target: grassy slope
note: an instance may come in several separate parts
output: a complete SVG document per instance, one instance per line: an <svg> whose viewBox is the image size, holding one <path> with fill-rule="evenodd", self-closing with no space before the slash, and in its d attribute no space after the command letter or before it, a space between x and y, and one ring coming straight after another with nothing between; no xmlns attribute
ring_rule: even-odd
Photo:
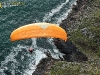
<svg viewBox="0 0 100 75"><path fill-rule="evenodd" d="M93 0L95 1L89 3L92 3L87 7L86 12L84 12L83 16L79 24L76 24L77 28L77 29L69 33L71 35L70 39L80 48L80 50L90 51L94 53L94 52L98 55L96 56L100 56L100 0Z"/></svg>
<svg viewBox="0 0 100 75"><path fill-rule="evenodd" d="M74 24L77 26L77 29L73 30L74 31L69 32L70 35L69 40L70 38L73 42L79 49L80 50L85 54L88 56L89 60L86 62L70 62L60 61L53 64L55 65L52 65L46 73L46 75L100 75L100 0L91 0L94 1L89 3L91 3L88 7L87 5L86 11L82 14L81 18L82 17L81 21L77 23Z"/></svg>

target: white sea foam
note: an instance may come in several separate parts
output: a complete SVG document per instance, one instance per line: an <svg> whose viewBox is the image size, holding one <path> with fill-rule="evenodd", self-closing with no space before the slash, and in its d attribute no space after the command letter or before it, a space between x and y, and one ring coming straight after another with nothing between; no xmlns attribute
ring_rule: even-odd
<svg viewBox="0 0 100 75"><path fill-rule="evenodd" d="M24 46L26 45L23 46L19 44L19 45L16 46L18 47L13 47L10 52L8 56L6 57L4 61L1 62L0 74L1 73L3 75L7 75L2 71L7 70L9 70L10 71L12 75L16 75L16 71L20 73L20 74L27 75L32 75L32 74L35 70L41 59L46 58L47 57L45 53L48 52L50 53L53 58L58 59L59 59L59 57L61 54L57 49L53 42L53 39L47 39L47 42L51 44L53 48L53 50L49 49L47 49L40 47L37 46L37 42L35 41L38 39L34 38L34 40L32 37L32 45L30 46ZM30 47L34 49L33 53L31 55L28 50ZM18 68L19 66L23 68L22 70Z"/></svg>
<svg viewBox="0 0 100 75"><path fill-rule="evenodd" d="M37 47L36 42L36 38L32 38L32 43L31 48L34 48L34 52L33 57L35 59L30 58L30 62L28 67L25 71L24 75L32 75L32 74L35 70L41 59L48 57L41 51L41 49Z"/></svg>
<svg viewBox="0 0 100 75"><path fill-rule="evenodd" d="M27 48L27 46L23 46L19 45L17 47L13 47L11 51L7 57L6 57L4 61L1 62L1 68L2 70L1 69L0 72L1 72L3 70L7 70L11 71L11 74L14 75L15 75L15 69L17 69L17 68L19 64L19 63L16 58L17 56L18 58L18 53L23 52L22 49L23 48ZM6 74L2 72L2 74L6 75ZM25 55L20 55L23 56Z"/></svg>
<svg viewBox="0 0 100 75"><path fill-rule="evenodd" d="M51 21L52 15L53 17L56 13L60 12L60 11L69 1L70 0L66 0L66 2L62 3L62 4L57 6L56 8L52 9L49 13L45 14L45 16L43 18L43 22L47 21ZM66 18L67 18L68 13L71 12L72 8L72 5L76 5L76 0L72 0L74 1L70 2L69 6L70 4L70 7L64 9L66 10L63 12L64 13L59 15L61 16L55 17L54 21L55 19L55 21L53 22L59 25L62 21L63 20Z"/></svg>
<svg viewBox="0 0 100 75"><path fill-rule="evenodd" d="M32 74L35 70L41 59L48 57L42 52L43 51L37 50L34 52L35 54L34 58L36 59L32 60L31 61L29 64L29 68L25 70L25 71L24 75L32 75Z"/></svg>
<svg viewBox="0 0 100 75"><path fill-rule="evenodd" d="M63 21L61 20L65 20L63 19L67 18L68 13L72 11L72 6L75 5L76 5L76 1L72 2L70 2L70 7L65 9L67 10L65 12L55 19L56 23L59 24Z"/></svg>
<svg viewBox="0 0 100 75"><path fill-rule="evenodd" d="M0 73L2 75L7 75L2 71L6 70L10 70L12 74L13 75L15 75L15 70L16 70L22 74L23 75L33 75L31 74L35 71L36 67L40 61L42 59L47 57L44 52L48 52L51 53L51 56L56 59L59 59L59 56L62 57L62 55L55 46L53 42L52 43L52 39L47 39L47 42L51 44L53 48L53 53L51 49L45 49L38 47L37 46L36 38L34 38L33 40L32 38L32 43L31 48L34 48L34 52L31 54L28 52L29 46L27 46L17 45L17 47L13 47L8 56L4 58L6 59L5 60L1 62ZM47 13L43 18L43 20L44 22L48 20L51 20L51 17L56 13L60 11L63 7L65 5L69 2L69 0L65 0L67 1L63 3L55 8L50 11L52 12ZM63 13L64 14L60 16L55 19L55 23L59 24L60 23L62 19L64 19L67 15L66 13L70 12L70 9L68 10L67 11ZM23 71L18 70L18 66L20 65L21 67L22 65ZM11 62L10 66L9 67L9 62ZM24 48L25 52L23 50ZM20 61L18 59L19 57ZM25 58L26 60L26 61L24 60ZM21 52L21 56L20 54ZM27 56L27 60L26 58Z"/></svg>
<svg viewBox="0 0 100 75"><path fill-rule="evenodd" d="M34 60L31 57L30 62L28 68L25 71L24 75L32 75L32 74L35 70L41 59L46 58L47 57L46 54L44 53L49 52L53 58L55 58L55 59L59 59L59 56L62 57L62 54L58 50L52 41L53 41L53 39L47 39L47 42L50 43L52 46L53 47L53 52L52 51L51 49L45 49L45 48L37 47L37 42L36 42L36 38L32 38L32 45L31 48L34 48L35 49L33 58L34 57ZM54 52L54 53L53 53Z"/></svg>
<svg viewBox="0 0 100 75"><path fill-rule="evenodd" d="M67 1L63 3L62 4L57 6L57 7L53 9L48 13L44 16L43 21L44 22L48 20L50 21L52 16L56 13L60 11L61 9L61 7L62 9L64 5L69 2L69 0L65 0Z"/></svg>

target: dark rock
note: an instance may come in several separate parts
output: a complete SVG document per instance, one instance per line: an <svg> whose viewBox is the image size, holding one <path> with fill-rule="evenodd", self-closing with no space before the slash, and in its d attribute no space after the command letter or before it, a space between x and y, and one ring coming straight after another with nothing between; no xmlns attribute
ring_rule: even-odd
<svg viewBox="0 0 100 75"><path fill-rule="evenodd" d="M69 40L65 42L61 40L57 39L54 39L54 42L56 46L59 50L60 52L64 54L64 60L69 61L67 62L80 61L87 61L88 59L86 55L85 55L77 49L77 47ZM75 29L76 25L75 27L75 22L78 22L79 23L79 18L81 20L80 16L81 16L83 12L86 8L86 4L88 4L93 0L77 0L77 5L73 5L72 10L68 15L66 19L64 19L60 25L60 27L64 28L66 32L70 32L68 31ZM52 57L48 55L50 54L47 54L48 58L46 58L42 59L38 65L36 70L35 71L32 75L44 75L46 70L47 70L47 68L56 60L52 59ZM77 20L78 17L78 21ZM69 33L68 35L70 35Z"/></svg>
<svg viewBox="0 0 100 75"><path fill-rule="evenodd" d="M32 75L44 75L49 66L50 66L56 61L58 60L54 59L53 59L50 53L46 53L46 54L48 57L47 58L43 58L37 66L36 70L34 71Z"/></svg>
<svg viewBox="0 0 100 75"><path fill-rule="evenodd" d="M48 62L49 64L51 59L49 58L45 58L41 60L39 65L37 67L35 71L35 73L34 71L32 75L44 75L46 68L47 70Z"/></svg>
<svg viewBox="0 0 100 75"><path fill-rule="evenodd" d="M59 39L55 39L54 42L56 46L59 50L61 53L66 54L63 56L65 60L69 62L76 61L87 61L89 59L86 57L87 56L82 53L83 52L78 51L77 47L69 40L65 42L64 41Z"/></svg>
<svg viewBox="0 0 100 75"><path fill-rule="evenodd" d="M83 52L78 51L75 56L76 56L76 60L77 59L80 61L88 61L88 60L87 56L82 53Z"/></svg>
<svg viewBox="0 0 100 75"><path fill-rule="evenodd" d="M68 15L66 19L62 21L63 22L59 25L64 29L65 29L66 33L67 31L68 36L70 36L69 32L72 30L77 29L77 26L75 25L80 24L80 22L83 16L82 15L82 14L85 10L86 9L88 8L85 6L89 5L92 0L77 0L76 3L78 5L73 5L72 10ZM76 46L69 40L65 42L61 40L57 39L54 40L55 44L61 53L62 53L66 54L63 56L65 60L70 61L86 61L89 59L85 56L87 55L85 55L81 52L80 52Z"/></svg>
<svg viewBox="0 0 100 75"><path fill-rule="evenodd" d="M70 54L64 55L63 58L68 62L72 62L76 61L79 62L88 61L88 57L87 59L86 54L85 56L82 52L78 51L78 52Z"/></svg>
<svg viewBox="0 0 100 75"><path fill-rule="evenodd" d="M72 49L69 49L73 47L69 47L70 45L68 43L71 43L69 42L65 43L64 41L59 39L55 39L54 42L56 46L59 50L61 53L68 54L72 53ZM69 45L65 45L67 44L68 44Z"/></svg>

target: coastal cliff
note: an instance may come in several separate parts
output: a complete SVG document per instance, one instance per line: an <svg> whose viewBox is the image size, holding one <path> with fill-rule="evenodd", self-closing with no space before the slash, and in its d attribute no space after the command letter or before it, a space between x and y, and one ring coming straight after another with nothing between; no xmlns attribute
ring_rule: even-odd
<svg viewBox="0 0 100 75"><path fill-rule="evenodd" d="M81 23L83 18L86 16L88 16L88 13L86 13L90 11L90 12L92 11L88 10L87 11L88 7L90 7L92 0L77 0L76 3L78 5L73 5L72 10L68 15L66 19L64 19L60 25L60 26L66 30L66 32L69 32L75 30L73 29L77 29L77 24L80 24Z"/></svg>
<svg viewBox="0 0 100 75"><path fill-rule="evenodd" d="M61 27L65 29L68 34L68 38L72 43L73 44L78 48L78 50L85 54L88 58L88 61L76 62L70 62L62 61L58 61L53 64L50 69L46 75L99 75L100 73L100 45L99 47L100 43L100 0L77 0L77 5L73 5L72 11L69 13L66 19L64 19L60 25ZM81 53L77 54L78 55Z"/></svg>
<svg viewBox="0 0 100 75"><path fill-rule="evenodd" d="M77 0L77 5L73 5L72 10L68 15L66 19L64 19L60 25L63 29L64 28L68 35L68 41L65 43L63 43L63 41L56 39L54 39L54 42L55 44L58 48L60 52L65 54L64 59L58 60L53 59L49 54L47 54L48 58L43 59L37 67L36 71L31 75L68 75L78 75L82 74L89 75L99 75L100 73L99 68L100 70L100 58L99 60L100 54L100 46L97 44L100 44L100 33L98 36L98 34L100 31L100 12L100 0ZM65 49L65 51L63 46L66 46L64 45L69 46ZM73 56L73 60L71 60L72 58ZM95 40L93 39L96 38ZM67 48L67 53L66 51ZM68 61L70 62L65 62ZM75 55L72 55L73 54Z"/></svg>

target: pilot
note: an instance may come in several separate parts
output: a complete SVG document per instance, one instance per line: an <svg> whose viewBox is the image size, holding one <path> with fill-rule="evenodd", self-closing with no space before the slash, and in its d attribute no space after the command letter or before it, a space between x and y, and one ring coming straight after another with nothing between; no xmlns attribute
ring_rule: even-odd
<svg viewBox="0 0 100 75"><path fill-rule="evenodd" d="M32 55L33 49L32 48L29 48L29 51Z"/></svg>

